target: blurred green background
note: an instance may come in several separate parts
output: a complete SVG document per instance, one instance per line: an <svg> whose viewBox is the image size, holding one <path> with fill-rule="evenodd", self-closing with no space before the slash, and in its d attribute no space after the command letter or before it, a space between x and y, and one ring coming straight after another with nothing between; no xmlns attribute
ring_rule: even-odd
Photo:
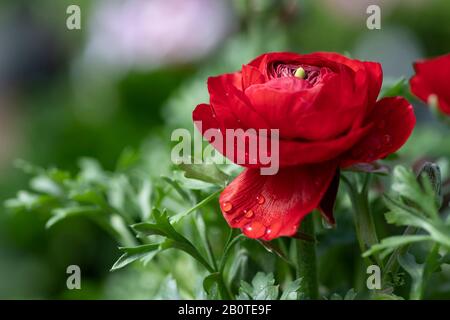
<svg viewBox="0 0 450 320"><path fill-rule="evenodd" d="M192 130L191 112L197 104L208 100L206 82L207 76L233 71L259 54L269 51L292 51L303 53L318 51L334 51L347 54L354 58L381 61L386 82L413 75L412 62L420 57L429 57L450 52L450 1L444 0L233 0L112 0L102 1L74 0L10 1L0 0L0 201L10 198L27 185L27 176L14 167L14 159L24 159L41 166L56 166L75 172L79 157L94 157L108 170L113 170L120 153L128 146L140 150L147 160L148 174L156 178L170 170L170 134L172 129L182 127ZM190 286L189 272L195 274L197 269L187 256L181 255L169 263L163 260L145 267L137 265L111 274L109 269L119 255L116 241L88 219L72 218L46 231L45 222L49 215L37 215L26 212L12 213L0 207L0 298L22 298L27 299L64 298L143 298L170 297L173 282L164 280L171 270L176 279ZM353 272L359 268L350 249L356 247L351 223L338 215L339 227L320 243L321 277L328 287L323 290L347 290L354 285ZM425 107L415 102L419 124L410 143L402 150L411 164L423 156L450 155L450 142L445 137L450 131L434 121ZM66 266L78 264L83 271L83 289L70 291L66 287ZM382 21L381 30L369 30L366 26L368 4L378 4L381 8ZM72 3L81 7L81 30L68 30L66 9ZM444 287L436 291L437 296L445 297L450 290L449 282L440 282Z"/></svg>

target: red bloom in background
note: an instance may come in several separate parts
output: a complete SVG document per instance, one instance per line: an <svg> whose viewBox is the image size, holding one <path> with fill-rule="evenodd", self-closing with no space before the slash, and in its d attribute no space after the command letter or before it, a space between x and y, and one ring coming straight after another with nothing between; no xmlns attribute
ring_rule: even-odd
<svg viewBox="0 0 450 320"><path fill-rule="evenodd" d="M450 53L433 59L419 61L414 64L414 68L416 73L414 77L412 77L410 81L411 91L420 99L426 103L431 104L437 102L439 109L445 114L450 115L450 87L449 83L450 79ZM430 102L430 98L438 100L431 101Z"/></svg>
<svg viewBox="0 0 450 320"><path fill-rule="evenodd" d="M260 56L243 67L241 71L209 78L208 83L211 104L199 104L193 112L193 120L202 122L202 135L208 129L212 129L224 135L226 129L268 129L272 128L279 129L280 136L279 147L280 169L276 175L261 175L257 165L244 164L245 170L224 189L219 200L223 215L231 227L240 228L248 237L269 240L281 236L291 236L295 234L303 217L316 208L320 209L323 215L330 223L335 223L332 212L339 181L339 169L359 163L367 163L383 158L399 149L409 137L415 124L415 117L411 105L401 97L377 99L382 83L382 72L380 64L349 59L336 53L317 53L302 55L291 53L268 53ZM218 150L227 157L226 150Z"/></svg>

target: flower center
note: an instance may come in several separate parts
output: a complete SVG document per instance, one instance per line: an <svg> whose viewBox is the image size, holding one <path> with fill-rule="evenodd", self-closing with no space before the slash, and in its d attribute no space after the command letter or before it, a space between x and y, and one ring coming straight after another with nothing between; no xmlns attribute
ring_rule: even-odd
<svg viewBox="0 0 450 320"><path fill-rule="evenodd" d="M301 78L307 81L312 85L316 84L320 80L322 75L321 70L326 68L321 68L316 66L306 65L301 64L274 62L269 68L269 75L271 78L292 77L296 77ZM324 70L326 72L329 70Z"/></svg>

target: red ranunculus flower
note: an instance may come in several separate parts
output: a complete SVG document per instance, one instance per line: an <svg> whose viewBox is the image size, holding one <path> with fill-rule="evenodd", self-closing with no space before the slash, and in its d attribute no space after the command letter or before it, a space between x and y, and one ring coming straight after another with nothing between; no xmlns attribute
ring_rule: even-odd
<svg viewBox="0 0 450 320"><path fill-rule="evenodd" d="M335 53L317 53L302 55L294 53L268 53L260 56L242 67L242 71L208 78L210 104L199 104L193 112L193 120L202 122L202 135L208 128L224 134L226 129L271 128L279 129L279 157L280 169L276 175L261 175L257 165L244 164L245 170L224 189L219 200L223 215L231 227L240 228L247 237L269 240L281 236L291 236L295 234L303 217L318 207L329 223L334 223L332 211L339 183L339 169L359 163L368 163L383 158L399 149L409 137L415 124L415 117L411 105L401 97L377 99L382 83L382 71L379 63L354 60ZM227 156L226 149L222 148L221 153Z"/></svg>
<svg viewBox="0 0 450 320"><path fill-rule="evenodd" d="M450 88L449 84L450 76L450 53L433 59L419 61L414 64L414 68L416 73L414 77L412 77L410 81L411 91L420 99L426 103L431 104L437 102L439 109L445 114L450 115ZM430 102L430 98L438 100L431 101Z"/></svg>

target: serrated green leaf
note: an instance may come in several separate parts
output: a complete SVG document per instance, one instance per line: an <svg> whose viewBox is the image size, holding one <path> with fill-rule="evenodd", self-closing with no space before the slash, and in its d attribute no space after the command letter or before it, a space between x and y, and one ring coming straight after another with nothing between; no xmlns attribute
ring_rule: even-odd
<svg viewBox="0 0 450 320"><path fill-rule="evenodd" d="M167 215L165 212L161 213L158 209L154 208L152 213L152 217L153 217L155 221L154 223L146 222L139 223L131 226L135 231L143 235L158 235L182 242L187 241L187 239L180 234L175 230L171 224Z"/></svg>
<svg viewBox="0 0 450 320"><path fill-rule="evenodd" d="M300 278L294 281L290 282L286 288L284 290L280 298L280 300L297 300L298 298L298 292L300 289L302 285L302 279Z"/></svg>
<svg viewBox="0 0 450 320"><path fill-rule="evenodd" d="M241 285L239 291L239 299L266 300L274 300L278 298L279 292L279 286L274 284L275 280L274 279L273 274L265 274L261 272L258 272L253 279L251 285L244 281L241 281Z"/></svg>
<svg viewBox="0 0 450 320"><path fill-rule="evenodd" d="M177 192L186 202L191 203L192 201L192 196L185 190L180 186L178 182L168 177L164 176L161 176L162 180L166 182L174 188Z"/></svg>
<svg viewBox="0 0 450 320"><path fill-rule="evenodd" d="M114 264L111 269L111 272L122 268L137 260L145 260L145 263L148 263L155 255L161 251L159 244L147 244L143 245L134 247L126 247L118 248L124 253Z"/></svg>

